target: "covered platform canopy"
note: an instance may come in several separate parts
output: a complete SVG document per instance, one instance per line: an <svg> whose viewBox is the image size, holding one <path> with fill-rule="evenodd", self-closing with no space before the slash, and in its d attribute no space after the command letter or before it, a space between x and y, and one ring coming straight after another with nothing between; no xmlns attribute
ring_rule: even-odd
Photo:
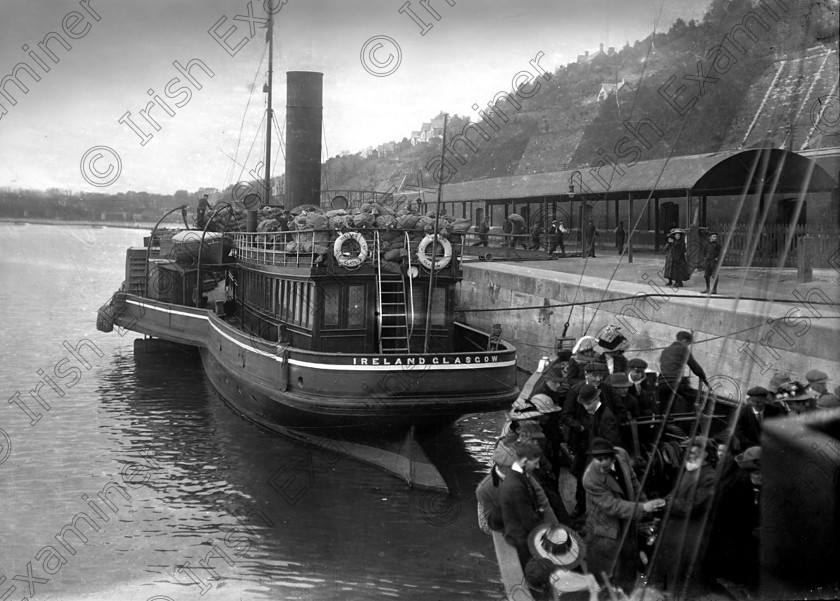
<svg viewBox="0 0 840 601"><path fill-rule="evenodd" d="M754 149L682 156L638 162L632 168L620 163L555 172L495 178L447 185L443 187L442 201L447 202L483 200L487 201L585 195L591 200L622 200L631 196L637 199L646 197L651 194L660 197L708 196L770 193L783 194L809 192L832 192L839 185L821 166L806 156L780 149L759 148Z"/></svg>

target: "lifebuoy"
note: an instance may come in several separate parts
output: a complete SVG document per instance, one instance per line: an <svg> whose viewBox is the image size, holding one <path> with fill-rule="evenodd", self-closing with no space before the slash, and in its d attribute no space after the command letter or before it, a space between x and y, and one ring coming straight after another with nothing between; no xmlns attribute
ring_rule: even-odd
<svg viewBox="0 0 840 601"><path fill-rule="evenodd" d="M425 236L418 246L417 257L421 264L428 269L433 269L433 260L427 256L425 252L427 248L435 239L434 235L429 234ZM434 262L434 269L439 270L444 268L450 263L452 256L452 246L448 239L442 237L437 234L437 243L441 244L444 250L443 257Z"/></svg>
<svg viewBox="0 0 840 601"><path fill-rule="evenodd" d="M357 267L368 258L369 248L367 242L360 232L345 232L336 239L333 250L335 258L339 265L348 268ZM343 246L345 242L351 238L358 243L360 250L359 255L355 257L345 256L343 253Z"/></svg>

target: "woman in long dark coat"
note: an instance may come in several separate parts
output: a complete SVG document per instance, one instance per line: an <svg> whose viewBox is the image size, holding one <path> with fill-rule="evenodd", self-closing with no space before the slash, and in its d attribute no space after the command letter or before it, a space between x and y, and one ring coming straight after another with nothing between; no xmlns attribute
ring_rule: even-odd
<svg viewBox="0 0 840 601"><path fill-rule="evenodd" d="M690 279L691 271L686 258L686 246L683 231L676 228L669 233L668 240L664 250L666 256L665 267L663 275L668 281L668 285L672 285L675 287L683 287L683 282Z"/></svg>
<svg viewBox="0 0 840 601"><path fill-rule="evenodd" d="M666 244L664 247L663 252L665 256L665 262L663 270L663 278L667 280L667 285L671 286L673 283L673 265L674 243L674 238L673 234L669 233L666 238Z"/></svg>

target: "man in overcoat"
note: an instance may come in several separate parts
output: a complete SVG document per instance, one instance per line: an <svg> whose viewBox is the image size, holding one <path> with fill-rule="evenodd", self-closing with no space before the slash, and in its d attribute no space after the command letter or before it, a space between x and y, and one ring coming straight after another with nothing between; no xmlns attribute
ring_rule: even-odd
<svg viewBox="0 0 840 601"><path fill-rule="evenodd" d="M505 540L516 548L523 570L531 556L528 544L528 536L533 529L542 522L543 518L535 485L528 476L539 464L542 454L540 447L533 441L514 444L513 451L515 458L511 470L499 485L498 502L501 513Z"/></svg>
<svg viewBox="0 0 840 601"><path fill-rule="evenodd" d="M602 585L605 581L604 572L610 577L610 582L629 591L635 583L638 565L637 539L633 521L664 506L665 501L661 499L647 500L631 467L627 452L602 438L594 438L589 449L591 461L583 476L583 485L586 491L587 513L584 538L587 548L587 560L589 569ZM619 547L624 528L629 528L623 545ZM609 575L610 567L618 559L614 573Z"/></svg>
<svg viewBox="0 0 840 601"><path fill-rule="evenodd" d="M711 294L717 294L718 275L718 271L721 252L721 247L716 233L710 233L708 242L704 250L704 278L706 287L700 294L709 293L711 287Z"/></svg>

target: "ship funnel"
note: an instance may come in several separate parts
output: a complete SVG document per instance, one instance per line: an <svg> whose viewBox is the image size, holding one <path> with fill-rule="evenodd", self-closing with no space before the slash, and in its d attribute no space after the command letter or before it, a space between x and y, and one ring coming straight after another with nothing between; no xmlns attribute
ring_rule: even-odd
<svg viewBox="0 0 840 601"><path fill-rule="evenodd" d="M294 71L287 73L286 146L285 175L285 199L284 204L287 209L306 204L320 205L322 108L323 88L323 73Z"/></svg>

